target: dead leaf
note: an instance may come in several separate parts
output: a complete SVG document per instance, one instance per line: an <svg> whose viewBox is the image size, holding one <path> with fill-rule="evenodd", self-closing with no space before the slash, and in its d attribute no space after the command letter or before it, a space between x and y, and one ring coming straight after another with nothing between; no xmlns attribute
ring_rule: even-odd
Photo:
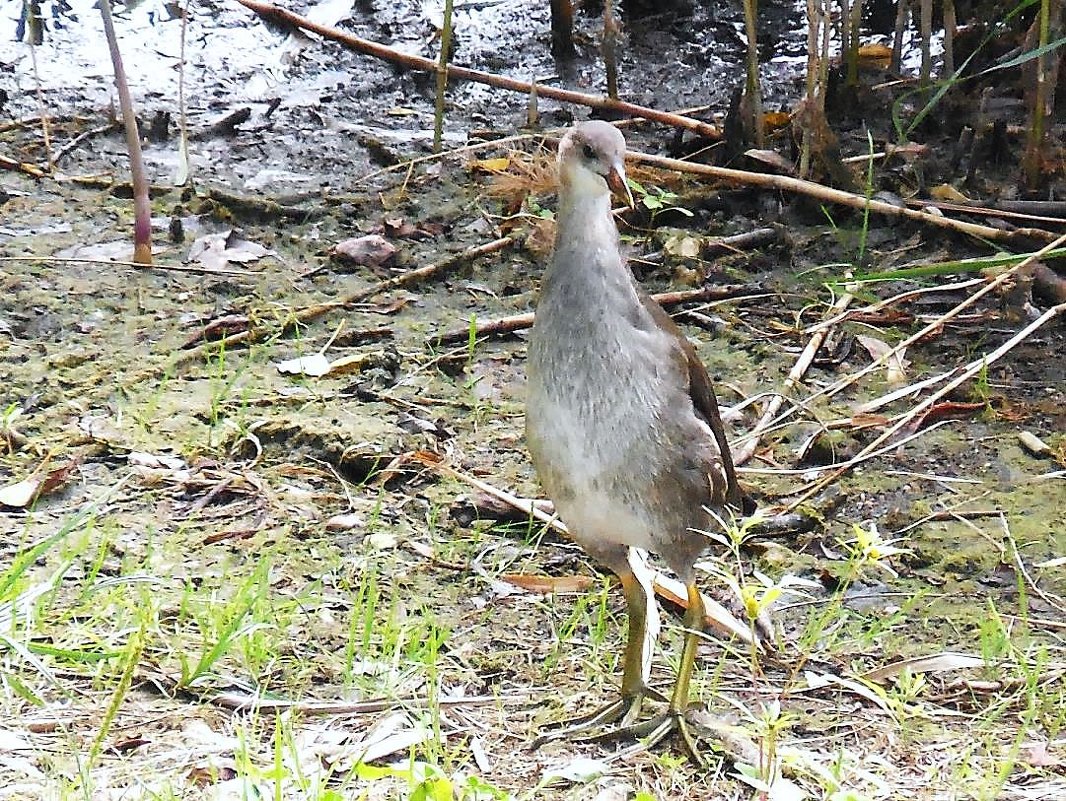
<svg viewBox="0 0 1066 801"><path fill-rule="evenodd" d="M295 375L303 375L313 377L322 377L330 372L330 362L322 352L274 363L276 368L281 374Z"/></svg>
<svg viewBox="0 0 1066 801"><path fill-rule="evenodd" d="M788 112L780 111L765 112L763 118L764 124L766 131L771 131L786 128L791 124L791 116Z"/></svg>
<svg viewBox="0 0 1066 801"><path fill-rule="evenodd" d="M12 508L24 508L30 505L37 496L42 482L40 478L32 476L16 483L8 485L0 489L0 505Z"/></svg>
<svg viewBox="0 0 1066 801"><path fill-rule="evenodd" d="M779 172L786 175L795 175L795 166L790 160L773 150L750 149L744 153L748 158L770 167Z"/></svg>
<svg viewBox="0 0 1066 801"><path fill-rule="evenodd" d="M364 517L356 513L346 513L332 516L325 521L325 531L347 531L353 529L362 527L365 522Z"/></svg>
<svg viewBox="0 0 1066 801"><path fill-rule="evenodd" d="M207 270L223 270L231 263L244 264L256 261L266 256L277 256L276 252L263 246L241 237L235 228L225 233L206 234L193 242L186 261L199 261Z"/></svg>
<svg viewBox="0 0 1066 801"><path fill-rule="evenodd" d="M935 200L944 202L961 203L967 203L970 199L965 195L950 184L941 184L930 189L930 196Z"/></svg>
<svg viewBox="0 0 1066 801"><path fill-rule="evenodd" d="M542 785L548 785L564 783L586 784L610 772L610 765L607 761L583 757L577 757L567 763L546 769L541 779Z"/></svg>
<svg viewBox="0 0 1066 801"><path fill-rule="evenodd" d="M664 251L675 258L680 259L694 260L699 258L703 245L703 241L700 237L681 235L672 235L667 237L663 244Z"/></svg>
<svg viewBox="0 0 1066 801"><path fill-rule="evenodd" d="M588 590L594 582L590 577L577 575L558 577L522 574L504 574L499 577L504 581L531 592L545 594L564 594L582 592Z"/></svg>
<svg viewBox="0 0 1066 801"><path fill-rule="evenodd" d="M332 375L341 375L360 371L369 365L380 363L384 355L384 351L377 351L368 353L354 354L339 358L330 363L328 372Z"/></svg>
<svg viewBox="0 0 1066 801"><path fill-rule="evenodd" d="M506 157L499 157L472 161L468 168L473 172L482 172L495 174L504 172L510 167L510 159Z"/></svg>
<svg viewBox="0 0 1066 801"><path fill-rule="evenodd" d="M905 367L910 363L905 359L906 347L895 351L893 346L879 338L868 335L856 335L856 339L867 351L875 361L887 357L888 359L884 366L886 371L886 379L889 384L894 386L904 383L906 379Z"/></svg>
<svg viewBox="0 0 1066 801"><path fill-rule="evenodd" d="M81 457L77 457L49 471L38 469L35 473L23 480L0 488L0 505L12 508L25 508L29 506L40 497L48 494L65 484L70 475L81 462Z"/></svg>
<svg viewBox="0 0 1066 801"><path fill-rule="evenodd" d="M960 402L945 402L936 404L928 409L926 413L916 423L914 430L919 430L941 420L951 418L970 418L974 413L982 411L986 408L986 404L981 402L966 403Z"/></svg>
<svg viewBox="0 0 1066 801"><path fill-rule="evenodd" d="M880 683L887 679L902 674L905 670L913 674L929 672L938 672L981 667L986 663L982 658L968 654L947 651L927 656L911 658L895 662L862 674L864 680Z"/></svg>
<svg viewBox="0 0 1066 801"><path fill-rule="evenodd" d="M884 44L876 43L863 45L858 48L858 66L863 69L871 70L880 69L885 69L891 64L892 49Z"/></svg>

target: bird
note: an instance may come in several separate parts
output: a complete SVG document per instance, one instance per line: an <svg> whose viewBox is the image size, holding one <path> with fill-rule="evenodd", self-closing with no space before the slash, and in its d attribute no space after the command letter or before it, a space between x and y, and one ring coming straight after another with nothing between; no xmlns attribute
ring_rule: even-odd
<svg viewBox="0 0 1066 801"><path fill-rule="evenodd" d="M686 715L698 640L704 624L705 605L696 587L694 562L711 543L706 533L752 506L739 484L712 384L693 347L662 307L641 288L628 267L612 212L612 189L634 204L623 164L627 144L619 130L605 121L593 120L574 124L561 139L557 159L559 187L554 249L542 279L527 349L526 441L539 481L574 539L588 555L618 575L628 611L628 634L619 699L561 732L539 736L534 744L607 726L609 731L582 739L599 740L630 738L652 746L675 733L692 761L702 762ZM677 677L668 700L646 684L642 667L649 597L630 560L631 548L656 553L687 587L686 633ZM645 698L668 702L665 712L646 721L637 722Z"/></svg>

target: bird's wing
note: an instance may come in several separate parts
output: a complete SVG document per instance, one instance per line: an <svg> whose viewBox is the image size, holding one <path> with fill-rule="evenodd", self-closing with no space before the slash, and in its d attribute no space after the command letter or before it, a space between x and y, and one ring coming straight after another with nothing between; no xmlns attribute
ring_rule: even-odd
<svg viewBox="0 0 1066 801"><path fill-rule="evenodd" d="M739 484L713 387L705 368L692 345L657 301L642 291L640 295L642 304L661 328L673 335L678 347L675 351L675 358L679 368L687 374L689 394L696 414L710 427L718 446L722 469L726 479L725 501L746 516L754 513L755 503L742 489Z"/></svg>

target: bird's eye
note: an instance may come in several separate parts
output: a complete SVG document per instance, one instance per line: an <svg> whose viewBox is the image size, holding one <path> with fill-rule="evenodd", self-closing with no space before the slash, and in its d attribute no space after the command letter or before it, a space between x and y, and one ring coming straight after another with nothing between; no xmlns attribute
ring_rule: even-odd
<svg viewBox="0 0 1066 801"><path fill-rule="evenodd" d="M595 160L596 156L595 152L592 146L586 143L582 147L582 153L585 158L589 160Z"/></svg>

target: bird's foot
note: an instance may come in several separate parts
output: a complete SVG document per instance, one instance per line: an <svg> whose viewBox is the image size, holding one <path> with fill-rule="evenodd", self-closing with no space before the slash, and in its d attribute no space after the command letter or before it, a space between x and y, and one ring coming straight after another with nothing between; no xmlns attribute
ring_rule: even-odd
<svg viewBox="0 0 1066 801"><path fill-rule="evenodd" d="M691 725L685 716L685 711L670 710L649 720L638 723L620 726L610 730L587 737L581 738L582 742L610 743L625 740L639 741L641 749L650 749L671 735L676 734L686 755L695 766L704 767L706 763L697 746Z"/></svg>
<svg viewBox="0 0 1066 801"><path fill-rule="evenodd" d="M545 725L546 731L537 737L529 746L530 750L535 750L548 742L561 739L573 739L581 741L595 741L600 735L585 736L590 732L605 726L618 723L620 729L630 728L640 712L643 700L647 698L665 703L668 698L650 687L643 687L638 692L621 695L618 700L604 707L584 715Z"/></svg>

